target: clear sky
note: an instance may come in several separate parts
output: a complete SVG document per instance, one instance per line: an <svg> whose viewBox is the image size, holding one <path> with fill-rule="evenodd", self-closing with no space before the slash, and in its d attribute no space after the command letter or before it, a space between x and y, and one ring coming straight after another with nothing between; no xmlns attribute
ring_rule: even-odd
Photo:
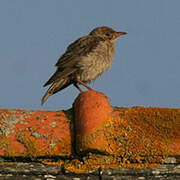
<svg viewBox="0 0 180 180"><path fill-rule="evenodd" d="M73 102L79 92L72 86L50 97L43 106L40 105L41 99L47 89L42 86L56 70L54 65L59 57L65 50L68 45L79 37L88 34L94 27L108 25L118 31L125 31L129 34L120 38L116 41L116 48L115 57L111 69L89 86L104 93L110 98L110 103L115 106L125 107L138 106L179 107L180 107L180 0L89 0L32 0L28 1L22 0L1 0L0 3L0 102L0 108L42 109L54 110L71 108Z"/></svg>

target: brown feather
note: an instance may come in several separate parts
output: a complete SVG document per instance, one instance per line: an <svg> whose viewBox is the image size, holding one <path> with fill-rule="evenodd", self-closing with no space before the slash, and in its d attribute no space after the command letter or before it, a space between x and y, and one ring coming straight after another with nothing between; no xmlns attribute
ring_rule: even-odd
<svg viewBox="0 0 180 180"><path fill-rule="evenodd" d="M58 68L57 70L51 77L44 85L44 87L51 84L52 83L58 80L60 80L68 76L76 71L75 67L74 69L70 68L68 68L61 70L61 68Z"/></svg>
<svg viewBox="0 0 180 180"><path fill-rule="evenodd" d="M46 100L52 95L65 88L71 84L71 83L68 78L64 78L66 79L62 79L58 81L54 82L45 94L42 99L41 104L42 106Z"/></svg>
<svg viewBox="0 0 180 180"><path fill-rule="evenodd" d="M65 53L59 58L57 64L56 62L56 66L63 68L68 67L73 67L78 62L80 57L84 57L88 55L91 52L98 46L99 42L103 41L105 40L100 37L96 36L83 36L74 42L70 45L68 47Z"/></svg>

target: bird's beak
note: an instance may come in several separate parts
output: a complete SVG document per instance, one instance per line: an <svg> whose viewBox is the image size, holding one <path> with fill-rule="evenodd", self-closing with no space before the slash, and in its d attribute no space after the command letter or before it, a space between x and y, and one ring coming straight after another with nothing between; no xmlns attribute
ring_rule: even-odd
<svg viewBox="0 0 180 180"><path fill-rule="evenodd" d="M128 33L126 32L115 32L114 37L114 39L118 38L119 36L126 35Z"/></svg>

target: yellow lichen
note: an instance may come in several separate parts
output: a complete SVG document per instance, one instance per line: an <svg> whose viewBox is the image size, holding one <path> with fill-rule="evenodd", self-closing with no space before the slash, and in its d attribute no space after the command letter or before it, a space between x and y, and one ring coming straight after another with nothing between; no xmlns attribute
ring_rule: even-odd
<svg viewBox="0 0 180 180"><path fill-rule="evenodd" d="M48 151L44 149L43 151L40 147L40 146L35 137L29 135L23 134L25 133L20 133L18 136L18 141L22 143L25 147L26 149L25 156L27 156L32 157L45 155L45 152Z"/></svg>
<svg viewBox="0 0 180 180"><path fill-rule="evenodd" d="M34 137L22 133L18 135L18 140L23 144L26 149L25 156L37 156L46 155L50 157L42 159L42 162L49 165L55 165L64 167L67 170L76 173L83 173L94 170L112 168L116 169L125 168L130 168L143 169L157 166L163 163L164 158L169 155L173 155L177 153L177 151L173 152L171 147L170 149L168 145L178 146L180 134L180 109L156 108L133 107L135 108L131 108L123 109L123 113L118 113L106 120L91 132L89 136L84 137L76 136L77 147L79 147L79 158L71 153L71 137L66 137L58 141L53 148L48 145L43 149L40 148L39 141ZM0 135L0 151L6 149L6 154L11 156L14 152L11 144L6 137ZM60 157L59 159L53 160L52 155L65 154L70 157L68 158ZM89 147L102 151L96 153ZM84 150L88 151L83 154Z"/></svg>
<svg viewBox="0 0 180 180"><path fill-rule="evenodd" d="M57 142L53 148L49 153L49 155L61 155L59 154L70 155L71 153L71 137L69 136L67 136L63 138Z"/></svg>

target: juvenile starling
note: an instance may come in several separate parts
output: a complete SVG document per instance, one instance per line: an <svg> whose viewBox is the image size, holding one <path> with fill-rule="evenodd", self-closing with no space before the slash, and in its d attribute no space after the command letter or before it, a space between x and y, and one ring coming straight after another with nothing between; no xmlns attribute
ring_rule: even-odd
<svg viewBox="0 0 180 180"><path fill-rule="evenodd" d="M64 54L59 58L57 64L56 62L57 70L52 76L44 85L45 86L52 84L42 99L42 106L48 97L54 94L72 84L82 93L82 89L77 85L80 84L87 88L87 89L92 90L86 83L89 83L94 80L103 73L107 71L107 69L111 66L114 54L115 44L115 40L120 36L127 34L126 32L115 32L112 28L104 26L105 27L98 27L91 31L88 35L81 37L74 42L68 46Z"/></svg>

